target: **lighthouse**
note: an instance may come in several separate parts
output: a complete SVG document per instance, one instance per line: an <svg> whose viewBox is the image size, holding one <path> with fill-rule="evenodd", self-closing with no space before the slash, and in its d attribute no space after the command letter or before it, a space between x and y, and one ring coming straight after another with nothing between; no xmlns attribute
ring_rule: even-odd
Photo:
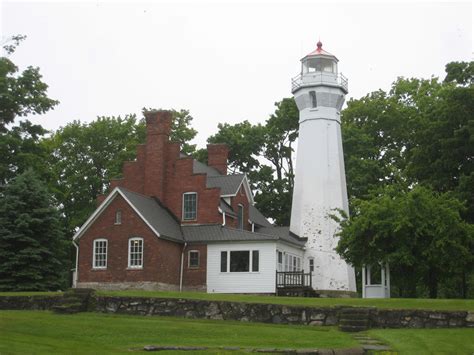
<svg viewBox="0 0 474 355"><path fill-rule="evenodd" d="M312 271L312 285L315 290L356 291L354 268L347 264L335 251L338 241L337 233L340 225L329 216L339 209L348 213L348 204L341 133L341 125L340 112L348 90L347 78L338 73L338 59L323 49L320 40L315 50L301 59L301 72L292 79L292 92L299 110L299 139L297 148L295 177L290 227L291 232L302 238L307 238L305 257L305 269Z"/></svg>

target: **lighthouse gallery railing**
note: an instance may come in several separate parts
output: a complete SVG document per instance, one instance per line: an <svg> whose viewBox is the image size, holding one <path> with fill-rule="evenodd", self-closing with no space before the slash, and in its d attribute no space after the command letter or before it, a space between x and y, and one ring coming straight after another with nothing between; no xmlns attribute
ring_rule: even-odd
<svg viewBox="0 0 474 355"><path fill-rule="evenodd" d="M299 74L291 79L292 88L292 92L303 86L308 85L313 85L317 83L342 86L345 91L348 91L348 80L342 73L338 75L333 74L329 73L319 72L312 72L314 73Z"/></svg>

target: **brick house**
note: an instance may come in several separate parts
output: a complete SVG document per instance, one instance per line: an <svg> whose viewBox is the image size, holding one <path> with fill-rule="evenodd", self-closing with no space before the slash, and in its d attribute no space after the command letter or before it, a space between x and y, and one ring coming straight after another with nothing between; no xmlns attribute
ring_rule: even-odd
<svg viewBox="0 0 474 355"><path fill-rule="evenodd" d="M276 271L301 271L305 241L290 234L288 227L275 227L253 206L253 196L247 178L244 174L227 175L228 147L223 144L208 145L208 166L180 153L180 145L169 140L172 117L169 111L146 112L146 143L137 147L137 156L135 161L126 162L123 167L123 178L112 180L109 195L98 197L98 207L72 238L77 250L76 270L74 278L75 286L108 289L198 290L210 292L241 293L276 293L275 275Z"/></svg>

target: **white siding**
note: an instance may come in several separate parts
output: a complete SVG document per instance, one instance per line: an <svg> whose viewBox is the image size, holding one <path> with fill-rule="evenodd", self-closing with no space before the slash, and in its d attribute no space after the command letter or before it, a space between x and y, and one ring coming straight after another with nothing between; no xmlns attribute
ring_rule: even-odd
<svg viewBox="0 0 474 355"><path fill-rule="evenodd" d="M276 267L276 242L242 242L240 243L230 243L208 244L207 251L207 293L275 293ZM236 251L239 250L259 250L259 272L220 272L221 251Z"/></svg>

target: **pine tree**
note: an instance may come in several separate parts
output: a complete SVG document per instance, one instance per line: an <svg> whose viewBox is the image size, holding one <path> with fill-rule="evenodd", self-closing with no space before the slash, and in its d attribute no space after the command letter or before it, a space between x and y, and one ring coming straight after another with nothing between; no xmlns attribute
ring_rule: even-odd
<svg viewBox="0 0 474 355"><path fill-rule="evenodd" d="M64 261L68 248L60 222L58 210L53 206L51 197L43 183L38 178L34 172L30 169L19 175L4 187L0 195L0 291L29 291L56 290L62 286L64 281Z"/></svg>

